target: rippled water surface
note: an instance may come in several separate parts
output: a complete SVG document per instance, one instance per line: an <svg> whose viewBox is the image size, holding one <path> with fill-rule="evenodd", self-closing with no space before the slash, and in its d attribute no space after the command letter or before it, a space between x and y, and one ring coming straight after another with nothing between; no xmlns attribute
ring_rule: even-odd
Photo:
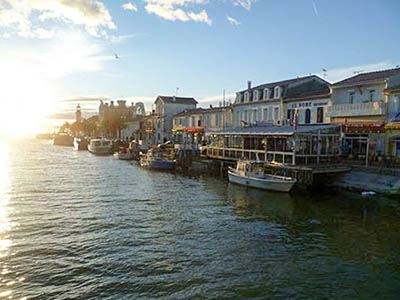
<svg viewBox="0 0 400 300"><path fill-rule="evenodd" d="M395 199L372 198L362 199L356 195L337 195L301 196L271 193L230 185L225 181L213 178L192 178L166 173L154 172L139 168L136 163L115 160L111 157L97 157L87 152L76 152L70 148L53 146L50 142L33 140L17 141L0 140L0 299L262 299L278 298L395 299L400 295L400 202Z"/></svg>

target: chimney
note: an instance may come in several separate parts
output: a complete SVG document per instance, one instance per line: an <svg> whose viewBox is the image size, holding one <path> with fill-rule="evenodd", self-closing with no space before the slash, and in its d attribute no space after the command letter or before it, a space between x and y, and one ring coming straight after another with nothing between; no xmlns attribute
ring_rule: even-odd
<svg viewBox="0 0 400 300"><path fill-rule="evenodd" d="M210 108L213 108L212 105L213 104L210 104Z"/></svg>
<svg viewBox="0 0 400 300"><path fill-rule="evenodd" d="M109 105L114 106L114 101L111 101L111 104Z"/></svg>
<svg viewBox="0 0 400 300"><path fill-rule="evenodd" d="M219 107L223 106L222 105L221 101L219 101Z"/></svg>
<svg viewBox="0 0 400 300"><path fill-rule="evenodd" d="M251 89L251 81L248 81L248 89Z"/></svg>

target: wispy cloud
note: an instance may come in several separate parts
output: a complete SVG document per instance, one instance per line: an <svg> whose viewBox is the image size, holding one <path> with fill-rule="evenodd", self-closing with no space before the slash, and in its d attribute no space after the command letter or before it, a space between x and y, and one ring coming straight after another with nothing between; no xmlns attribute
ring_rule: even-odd
<svg viewBox="0 0 400 300"><path fill-rule="evenodd" d="M315 2L316 1L312 1L312 4L315 15L319 18L320 18L320 16L319 12L317 8L317 6Z"/></svg>
<svg viewBox="0 0 400 300"><path fill-rule="evenodd" d="M197 99L199 103L199 106L206 108L210 106L208 105L213 105L213 107L215 107L219 106L219 103L223 101L223 96L221 95L210 95L212 96L208 96L198 99ZM236 96L235 94L226 94L225 97L225 101L233 103Z"/></svg>
<svg viewBox="0 0 400 300"><path fill-rule="evenodd" d="M173 21L189 22L187 21L202 22L212 26L212 21L209 17L207 11L203 9L201 12L197 13L190 11L186 10L187 6L196 4L201 5L207 3L207 0L145 0L146 4L145 9L149 14L154 14L166 20Z"/></svg>
<svg viewBox="0 0 400 300"><path fill-rule="evenodd" d="M136 12L138 11L137 7L133 4L129 2L124 4L123 3L122 8L125 10L131 10Z"/></svg>
<svg viewBox="0 0 400 300"><path fill-rule="evenodd" d="M256 0L235 0L233 4L235 5L233 6L241 6L247 10L251 10L251 8L252 4L256 2Z"/></svg>
<svg viewBox="0 0 400 300"><path fill-rule="evenodd" d="M54 30L59 22L69 24L82 25L89 34L97 37L107 35L105 29L117 29L109 12L103 3L97 0L71 0L65 1L33 0L0 0L0 28L6 29L8 34L15 34L22 37L33 38L50 38L54 36ZM45 22L50 20L52 22Z"/></svg>
<svg viewBox="0 0 400 300"><path fill-rule="evenodd" d="M227 20L228 20L230 24L235 25L240 25L240 22L233 18L234 17L227 16Z"/></svg>
<svg viewBox="0 0 400 300"><path fill-rule="evenodd" d="M334 83L341 80L354 76L360 73L364 73L383 70L393 68L396 66L389 62L381 62L379 63L353 66L344 68L330 70L320 73L316 73L322 78L324 78L330 82ZM326 78L325 76L326 73Z"/></svg>

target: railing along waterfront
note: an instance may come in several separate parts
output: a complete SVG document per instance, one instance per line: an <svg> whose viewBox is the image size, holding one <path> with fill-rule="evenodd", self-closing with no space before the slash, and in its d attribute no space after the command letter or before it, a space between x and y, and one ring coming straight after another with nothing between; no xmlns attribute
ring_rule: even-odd
<svg viewBox="0 0 400 300"><path fill-rule="evenodd" d="M235 161L242 158L251 160L272 161L289 164L292 165L296 165L296 157L297 159L297 163L300 161L306 164L308 160L312 160L318 163L320 158L323 159L328 159L337 158L339 154L329 153L323 154L321 153L309 154L289 152L279 151L270 151L247 149L232 148L216 147L209 147L207 150L207 156L211 158L219 159L224 160L231 160Z"/></svg>
<svg viewBox="0 0 400 300"><path fill-rule="evenodd" d="M386 110L387 106L383 101L377 101L375 102L371 102L351 104L339 104L333 105L329 107L327 113L328 117L341 117L350 116L373 115L381 115L386 114Z"/></svg>

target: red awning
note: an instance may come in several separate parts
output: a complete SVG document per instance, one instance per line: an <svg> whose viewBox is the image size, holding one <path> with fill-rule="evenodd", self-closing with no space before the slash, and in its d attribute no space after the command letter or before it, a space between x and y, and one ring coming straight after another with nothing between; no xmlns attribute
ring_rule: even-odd
<svg viewBox="0 0 400 300"><path fill-rule="evenodd" d="M382 127L384 124L384 122L362 122L358 123L348 123L348 127L366 128L371 127Z"/></svg>
<svg viewBox="0 0 400 300"><path fill-rule="evenodd" d="M200 132L204 130L203 128L185 128L184 131L189 132Z"/></svg>

